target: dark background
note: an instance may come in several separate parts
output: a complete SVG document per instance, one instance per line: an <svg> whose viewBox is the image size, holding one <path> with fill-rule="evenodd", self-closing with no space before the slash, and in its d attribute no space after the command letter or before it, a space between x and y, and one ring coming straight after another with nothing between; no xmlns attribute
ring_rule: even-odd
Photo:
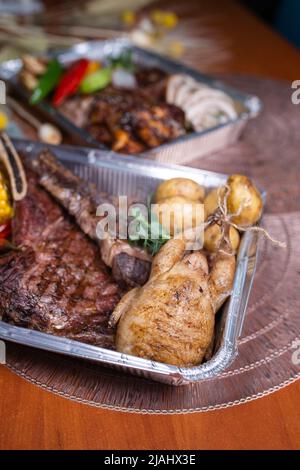
<svg viewBox="0 0 300 470"><path fill-rule="evenodd" d="M239 2L250 9L268 23L293 44L300 48L300 0L239 0Z"/></svg>

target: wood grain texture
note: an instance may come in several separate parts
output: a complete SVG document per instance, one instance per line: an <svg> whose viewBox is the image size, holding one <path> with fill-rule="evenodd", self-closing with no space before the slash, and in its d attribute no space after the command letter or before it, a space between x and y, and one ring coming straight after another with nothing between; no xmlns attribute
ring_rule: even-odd
<svg viewBox="0 0 300 470"><path fill-rule="evenodd" d="M298 382L265 398L225 410L190 415L158 416L127 414L100 410L84 405L72 402L44 391L22 380L0 365L0 449L87 449L92 448L127 449L210 448L241 449L256 448L291 449L300 447L300 421L299 400L300 386ZM226 2L205 0L196 2L182 2L178 7L182 12L184 22L193 36L197 37L197 24L203 24L204 19L225 42L231 53L230 60L220 66L212 65L204 71L211 72L243 73L292 80L300 78L300 54L294 48L239 6L228 0ZM201 57L197 57L197 50L194 50L189 63L201 69ZM160 2L160 7L164 4L173 8L174 2Z"/></svg>
<svg viewBox="0 0 300 470"><path fill-rule="evenodd" d="M299 406L300 382L278 392L267 398L225 410L200 414L164 416L160 415L154 416L105 411L72 402L48 393L20 379L3 367L0 376L1 399L0 406L1 425L0 430L0 449L153 449L212 449L219 448L230 449L299 448L299 427L300 413Z"/></svg>

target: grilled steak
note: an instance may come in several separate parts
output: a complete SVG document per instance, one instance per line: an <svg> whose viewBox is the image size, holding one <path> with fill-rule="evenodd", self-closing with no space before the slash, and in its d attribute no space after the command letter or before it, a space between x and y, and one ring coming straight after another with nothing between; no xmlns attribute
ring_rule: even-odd
<svg viewBox="0 0 300 470"><path fill-rule="evenodd" d="M35 174L27 173L29 187L27 197L17 204L13 230L14 236L14 244L21 247L21 251L13 251L0 260L0 315L7 321L22 326L108 348L113 348L114 340L114 333L108 326L108 320L121 295L121 291L101 259L97 245L87 237L45 190L39 186Z"/></svg>
<svg viewBox="0 0 300 470"><path fill-rule="evenodd" d="M46 151L41 153L37 160L33 164L35 170L39 176L39 181L63 206L76 220L82 231L99 244L102 255L102 259L111 267L113 266L113 258L119 256L122 252L126 252L127 266L125 266L124 261L115 261L115 266L118 266L116 279L123 288L125 284L130 287L144 284L149 278L151 266L151 258L146 251L139 248L135 248L131 246L125 241L117 241L110 243L97 239L96 228L100 219L96 214L97 207L103 203L110 203L116 206L117 202L114 198L105 193L100 193L93 185L89 184L61 165L49 151Z"/></svg>

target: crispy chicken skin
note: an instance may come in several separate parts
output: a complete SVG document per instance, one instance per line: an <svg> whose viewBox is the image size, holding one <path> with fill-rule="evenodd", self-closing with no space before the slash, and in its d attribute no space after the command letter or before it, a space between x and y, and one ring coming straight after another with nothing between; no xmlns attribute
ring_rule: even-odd
<svg viewBox="0 0 300 470"><path fill-rule="evenodd" d="M133 289L125 295L117 306L111 317L111 324L118 324L116 338L116 347L117 351L186 368L201 363L211 342L214 330L214 315L231 291L235 268L235 256L220 253L215 257L210 273L206 257L202 252L195 252L185 255L185 241L172 239L166 243L154 259L150 279L143 287Z"/></svg>

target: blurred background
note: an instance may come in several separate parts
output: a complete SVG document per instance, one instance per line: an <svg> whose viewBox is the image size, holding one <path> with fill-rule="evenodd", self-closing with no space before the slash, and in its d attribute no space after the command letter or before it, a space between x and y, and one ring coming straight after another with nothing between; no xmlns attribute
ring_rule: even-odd
<svg viewBox="0 0 300 470"><path fill-rule="evenodd" d="M27 48L43 50L49 47L69 45L74 42L71 37L75 39L99 37L104 32L99 30L106 29L109 37L121 31L134 30L133 39L144 46L148 45L152 46L156 39L160 39L155 46L172 55L180 56L184 45L180 41L183 32L179 30L172 35L172 31L178 23L178 17L184 17L184 5L194 3L188 0L166 1L136 0L88 0L84 1L72 0L59 1L55 0L0 0L0 46L5 47L0 56L0 60L14 54L14 48ZM300 48L300 0L232 0L242 4L296 46ZM212 0L208 3L215 5L216 14L219 7L226 8L226 1ZM161 8L175 14L165 18L159 15ZM205 0L198 0L198 6L203 3L203 15L205 18ZM166 32L171 34L168 45L161 39L165 40ZM15 27L15 17L19 13L18 20L19 29ZM8 37L10 33L14 36L14 40ZM147 10L151 14L145 19ZM25 26L31 24L31 31ZM48 35L42 34L46 31Z"/></svg>
<svg viewBox="0 0 300 470"><path fill-rule="evenodd" d="M296 46L300 48L300 0L240 0L240 2L252 10L256 14L273 27L288 40Z"/></svg>

